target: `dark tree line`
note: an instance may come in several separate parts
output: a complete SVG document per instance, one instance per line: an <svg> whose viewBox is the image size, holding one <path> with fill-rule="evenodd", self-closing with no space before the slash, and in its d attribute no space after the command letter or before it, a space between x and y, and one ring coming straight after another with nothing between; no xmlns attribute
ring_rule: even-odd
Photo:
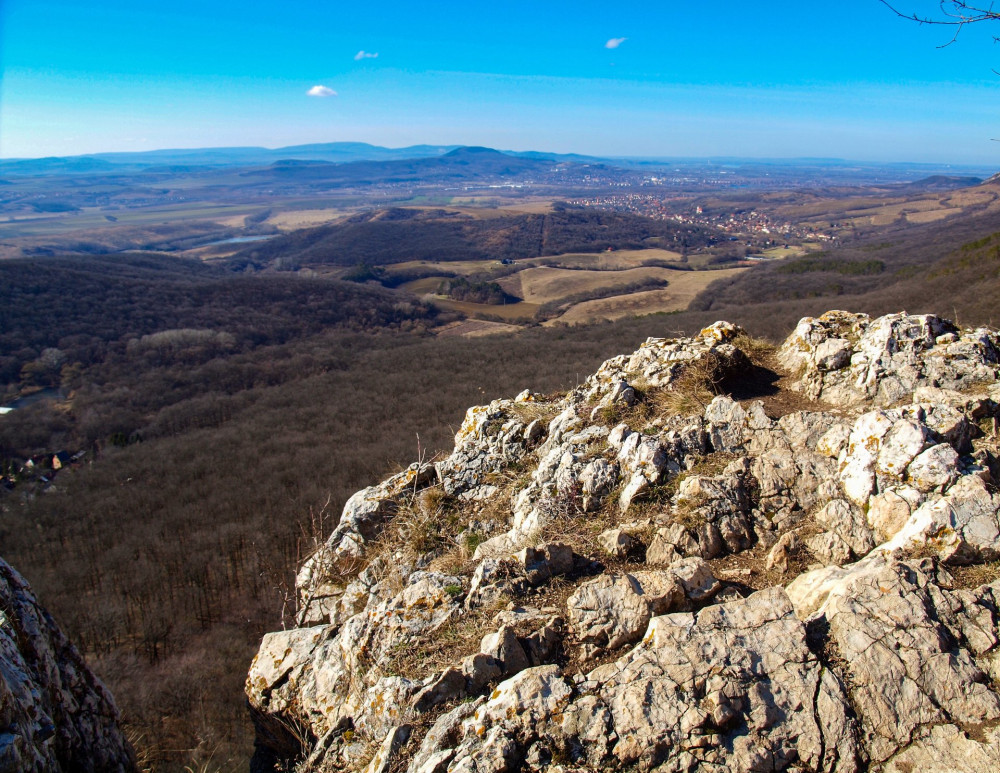
<svg viewBox="0 0 1000 773"><path fill-rule="evenodd" d="M221 349L244 352L256 347L281 344L335 327L362 331L429 323L436 311L416 302L402 302L399 297L380 289L332 280L285 276L257 277L233 274L187 259L156 255L115 255L19 259L0 262L0 384L15 384L26 378L40 386L58 384L64 366L71 366L70 381L78 369L93 366L112 354L124 354L132 341L140 341L143 355L200 361L213 357ZM149 336L175 330L158 340ZM210 331L198 339L195 330Z"/></svg>
<svg viewBox="0 0 1000 773"><path fill-rule="evenodd" d="M388 209L356 215L343 223L302 230L258 244L228 259L233 270L294 269L310 265L379 266L417 260L449 261L519 259L576 252L598 252L608 249L636 249L649 246L655 238L657 246L695 247L708 245L719 236L712 230L633 215L565 206L547 214L524 214L481 219L440 210Z"/></svg>

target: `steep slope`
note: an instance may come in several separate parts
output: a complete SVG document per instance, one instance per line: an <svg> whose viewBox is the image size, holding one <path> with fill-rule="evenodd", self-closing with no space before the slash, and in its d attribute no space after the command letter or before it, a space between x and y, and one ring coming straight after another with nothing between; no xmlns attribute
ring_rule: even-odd
<svg viewBox="0 0 1000 773"><path fill-rule="evenodd" d="M26 581L0 558L0 771L26 773L55 773L75 771L82 773L124 773L136 769L132 751L118 724L118 712L110 695L46 612L38 603Z"/></svg>
<svg viewBox="0 0 1000 773"><path fill-rule="evenodd" d="M234 270L274 268L279 262L284 268L323 265L354 266L363 263L370 265L388 265L414 260L452 261L457 260L497 260L505 258L527 258L571 252L598 252L608 249L637 249L655 243L668 249L701 246L709 243L720 235L711 229L655 220L641 216L566 207L550 213L513 215L479 219L452 211L393 208L362 213L337 224L301 230L256 244L228 259L225 263Z"/></svg>
<svg viewBox="0 0 1000 773"><path fill-rule="evenodd" d="M718 322L691 339L650 339L634 353L610 359L585 383L565 396L522 395L469 409L452 454L432 465L424 461L350 498L337 528L298 573L299 627L265 636L246 685L258 730L257 769L303 755L303 770L431 771L659 768L663 770L984 770L1000 765L1000 565L995 417L1000 396L1000 337L985 329L963 331L934 316L830 314L804 319L780 349L769 355L732 325Z"/></svg>

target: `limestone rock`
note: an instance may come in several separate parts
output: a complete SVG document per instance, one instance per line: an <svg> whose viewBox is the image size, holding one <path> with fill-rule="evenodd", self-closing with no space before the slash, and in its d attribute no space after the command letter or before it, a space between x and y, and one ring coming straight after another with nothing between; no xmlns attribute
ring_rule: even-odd
<svg viewBox="0 0 1000 773"><path fill-rule="evenodd" d="M503 676L511 676L527 668L530 664L527 656L517 637L515 629L510 626L503 626L500 630L483 638L479 650L500 664Z"/></svg>
<svg viewBox="0 0 1000 773"><path fill-rule="evenodd" d="M351 498L333 535L299 573L300 628L265 636L247 684L261 749L289 765L300 750L289 725L309 739L307 771L400 769L406 762L410 773L481 773L602 770L835 772L994 769L1000 734L1000 582L963 588L973 576L994 577L993 567L954 568L1000 560L1000 494L994 489L1000 451L995 425L1000 397L1000 338L989 330L961 330L938 317L900 313L877 318L845 311L802 320L777 353L785 375L815 406L773 418L764 403L720 394L691 415L669 415L656 394L683 387L688 376L736 377L748 366L737 327L720 322L689 338L650 338L634 352L610 358L580 386L551 401L532 392L469 409L451 455L434 466L419 464ZM401 508L420 508L426 491L449 495L446 528L483 537L471 558L461 545L416 556L398 551L371 556L368 547ZM602 423L626 404L631 425ZM778 573L787 586L751 591ZM416 737L402 751L398 746L408 726Z"/></svg>
<svg viewBox="0 0 1000 773"><path fill-rule="evenodd" d="M850 577L837 597L829 602L824 614L851 678L853 703L858 709L870 756L874 762L883 762L910 744L918 730L949 721L971 724L989 723L1000 719L1000 696L989 687L989 679L976 663L975 653L964 648L955 640L955 606L949 592L934 584L922 566L891 561ZM988 612L996 624L996 610L991 593Z"/></svg>
<svg viewBox="0 0 1000 773"><path fill-rule="evenodd" d="M641 586L636 579L630 575L600 577L583 585L568 599L567 606L570 624L580 640L613 649L636 640L642 635L650 618L650 611Z"/></svg>
<svg viewBox="0 0 1000 773"><path fill-rule="evenodd" d="M844 499L835 499L830 501L816 513L816 522L833 534L847 547L852 557L861 558L874 548L875 544L873 531L861 509L853 506Z"/></svg>
<svg viewBox="0 0 1000 773"><path fill-rule="evenodd" d="M992 770L1000 770L1000 730L993 728L985 730L985 741L975 740L954 724L936 725L887 762L883 769L885 773L976 773Z"/></svg>
<svg viewBox="0 0 1000 773"><path fill-rule="evenodd" d="M624 558L637 549L640 544L638 539L627 531L620 528L615 528L601 533L598 538L601 546L608 554L620 558Z"/></svg>
<svg viewBox="0 0 1000 773"><path fill-rule="evenodd" d="M989 490L981 478L972 475L961 477L943 496L927 500L917 508L894 536L879 549L889 553L896 549L917 549L930 548L952 563L967 563L973 560L992 560L1000 556L1000 495Z"/></svg>
<svg viewBox="0 0 1000 773"><path fill-rule="evenodd" d="M805 643L805 628L795 617L784 591L776 589L757 593L744 600L707 608L696 614L675 614L653 618L641 644L621 659L590 672L582 688L593 693L609 708L618 740L612 751L619 765L663 766L670 770L689 770L702 765L732 771L782 770L796 762L808 770L857 771L859 749L844 690L834 676L811 653Z"/></svg>
<svg viewBox="0 0 1000 773"><path fill-rule="evenodd" d="M104 773L134 771L136 767L132 750L119 725L119 715L112 698L47 612L40 606L27 582L11 567L0 558L0 770L12 773L57 773L61 772Z"/></svg>
<svg viewBox="0 0 1000 773"><path fill-rule="evenodd" d="M567 601L567 608L570 624L579 640L604 648L615 649L639 639L652 616L689 608L694 604L705 602L720 589L720 585L705 562L698 557L679 560L663 571L646 571L616 576L604 575L581 585Z"/></svg>
<svg viewBox="0 0 1000 773"><path fill-rule="evenodd" d="M486 477L521 459L527 452L526 425L518 419L512 410L512 402L508 400L497 400L485 406L474 406L468 410L462 425L455 437L455 448L448 458L434 465L446 494L469 499L485 498L493 493L492 487L484 486Z"/></svg>
<svg viewBox="0 0 1000 773"><path fill-rule="evenodd" d="M805 317L778 351L779 360L789 371L801 374L795 386L812 398L847 405L870 401L878 405L889 405L910 396L921 382L956 390L967 384L996 379L998 358L996 334L985 330L959 332L951 323L930 315L893 314L873 320L866 315L835 311L816 318Z"/></svg>
<svg viewBox="0 0 1000 773"><path fill-rule="evenodd" d="M410 736L411 728L408 724L400 726L395 726L388 731L383 742L366 768L364 773L388 773L393 759Z"/></svg>
<svg viewBox="0 0 1000 773"><path fill-rule="evenodd" d="M792 555L796 553L800 549L802 542L794 531L790 531L780 537L768 552L765 562L765 568L769 570L775 569L784 573L789 570L789 562Z"/></svg>

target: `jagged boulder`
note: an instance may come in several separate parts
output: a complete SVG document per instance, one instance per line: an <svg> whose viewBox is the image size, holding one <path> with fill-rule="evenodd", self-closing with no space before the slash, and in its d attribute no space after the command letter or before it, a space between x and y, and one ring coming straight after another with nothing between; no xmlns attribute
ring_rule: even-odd
<svg viewBox="0 0 1000 773"><path fill-rule="evenodd" d="M928 753L921 739L936 726L951 722L967 728L1000 722L1000 697L995 682L1000 662L999 614L1000 581L969 591L950 591L951 578L928 561L908 562L877 556L847 569L801 576L788 589L800 617L808 617L835 645L850 681L853 704L859 713L869 758L881 764L915 743L922 751L912 750L906 758ZM972 755L997 754L987 745Z"/></svg>
<svg viewBox="0 0 1000 773"><path fill-rule="evenodd" d="M795 387L813 398L840 405L854 405L865 401L880 405L890 405L909 396L921 385L957 389L981 382L996 381L999 357L997 333L983 329L960 331L952 323L932 315L909 315L904 312L873 319L866 315L832 310L817 318L805 317L779 350L779 359L787 369L798 376Z"/></svg>
<svg viewBox="0 0 1000 773"><path fill-rule="evenodd" d="M261 749L258 761L308 754L303 773L333 770L420 772L581 770L892 771L996 768L1000 697L1000 579L1000 539L998 338L991 330L963 330L932 316L831 313L804 319L776 353L785 378L811 409L771 413L776 404L727 396L676 399L700 377L717 386L749 367L742 330L723 322L692 338L649 338L636 352L609 359L578 388L557 399L528 393L470 409L451 455L433 466L419 464L352 497L333 536L300 573L300 628L266 636L247 682ZM384 531L442 495L450 498L446 518L477 540L415 554L385 546ZM981 564L985 584L960 589L947 568Z"/></svg>
<svg viewBox="0 0 1000 773"><path fill-rule="evenodd" d="M614 663L595 669L579 687L582 694L594 694L609 710L617 742L611 751L618 765L662 766L667 770L696 770L699 766L736 771L782 770L796 763L812 770L857 771L859 748L845 690L806 645L806 628L798 621L784 592L773 588L740 601L707 608L696 614L676 614L653 618L640 646Z"/></svg>
<svg viewBox="0 0 1000 773"><path fill-rule="evenodd" d="M79 771L83 773L123 773L136 770L133 752L119 725L119 715L111 696L48 614L39 604L26 581L0 558L0 770L4 773L45 773Z"/></svg>

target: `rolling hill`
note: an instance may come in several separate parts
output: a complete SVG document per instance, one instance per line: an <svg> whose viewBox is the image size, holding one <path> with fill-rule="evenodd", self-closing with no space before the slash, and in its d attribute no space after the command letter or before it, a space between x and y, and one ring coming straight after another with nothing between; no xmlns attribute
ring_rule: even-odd
<svg viewBox="0 0 1000 773"><path fill-rule="evenodd" d="M337 224L298 231L254 245L229 259L228 266L235 270L309 267L319 265L388 265L414 260L438 261L519 259L573 252L598 252L608 249L632 249L655 245L680 250L708 244L719 237L712 230L625 214L565 207L549 213L509 215L483 219L452 211L395 208L363 213Z"/></svg>

